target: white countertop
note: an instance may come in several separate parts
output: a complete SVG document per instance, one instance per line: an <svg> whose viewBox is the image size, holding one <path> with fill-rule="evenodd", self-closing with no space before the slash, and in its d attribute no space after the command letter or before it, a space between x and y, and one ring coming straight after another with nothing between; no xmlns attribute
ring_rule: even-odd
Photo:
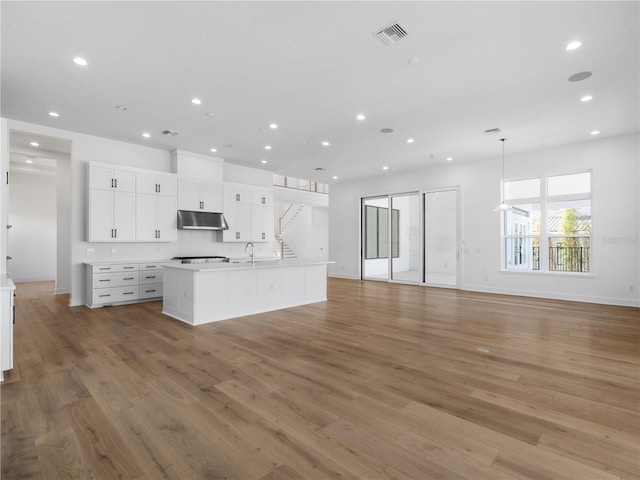
<svg viewBox="0 0 640 480"><path fill-rule="evenodd" d="M179 263L179 260L165 259L136 259L134 260L126 260L108 261L86 262L85 261L85 265L108 265L129 264L152 263L164 264L167 263Z"/></svg>
<svg viewBox="0 0 640 480"><path fill-rule="evenodd" d="M329 261L319 261L296 259L287 259L283 260L258 260L253 264L248 260L241 260L230 262L209 263L199 264L173 264L164 266L165 269L176 269L197 272L206 272L232 270L245 269L267 268L288 267L292 267L330 264L335 262Z"/></svg>
<svg viewBox="0 0 640 480"><path fill-rule="evenodd" d="M0 290L4 291L5 290L15 290L15 285L13 281L5 274L1 275L0 276Z"/></svg>

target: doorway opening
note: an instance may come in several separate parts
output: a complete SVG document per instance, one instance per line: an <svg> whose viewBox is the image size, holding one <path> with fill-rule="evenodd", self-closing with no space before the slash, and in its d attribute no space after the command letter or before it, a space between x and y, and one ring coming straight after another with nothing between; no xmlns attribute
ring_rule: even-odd
<svg viewBox="0 0 640 480"><path fill-rule="evenodd" d="M10 158L8 190L7 272L15 283L45 281L54 281L55 294L70 293L70 223L71 181L70 171L71 141L12 129L9 133L9 148Z"/></svg>

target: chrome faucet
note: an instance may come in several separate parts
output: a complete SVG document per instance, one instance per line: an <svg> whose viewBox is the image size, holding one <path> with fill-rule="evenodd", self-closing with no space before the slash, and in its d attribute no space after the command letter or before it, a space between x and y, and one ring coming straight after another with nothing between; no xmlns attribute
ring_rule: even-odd
<svg viewBox="0 0 640 480"><path fill-rule="evenodd" d="M250 256L252 265L256 264L255 263L254 250L254 245L252 242L248 242L245 247L245 253L247 253L247 249L250 245L251 247L251 251L249 255Z"/></svg>

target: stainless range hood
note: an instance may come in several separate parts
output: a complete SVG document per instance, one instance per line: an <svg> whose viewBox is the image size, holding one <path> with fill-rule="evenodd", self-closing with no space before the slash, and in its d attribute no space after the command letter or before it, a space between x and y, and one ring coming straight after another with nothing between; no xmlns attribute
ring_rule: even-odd
<svg viewBox="0 0 640 480"><path fill-rule="evenodd" d="M177 213L177 225L178 229L218 230L228 230L228 225L222 213L216 213L196 211L178 210Z"/></svg>

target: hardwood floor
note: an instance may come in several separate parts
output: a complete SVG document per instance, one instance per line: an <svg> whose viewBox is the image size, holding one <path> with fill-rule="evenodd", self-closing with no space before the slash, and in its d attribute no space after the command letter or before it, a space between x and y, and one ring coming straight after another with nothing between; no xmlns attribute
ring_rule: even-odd
<svg viewBox="0 0 640 480"><path fill-rule="evenodd" d="M2 479L262 479L267 480L335 478L452 479L640 479L640 309L493 295L371 282L329 279L329 301L191 328L161 314L161 302L90 310L84 307L69 308L67 296L52 296L52 283L18 284L15 335L15 366L1 386Z"/></svg>

